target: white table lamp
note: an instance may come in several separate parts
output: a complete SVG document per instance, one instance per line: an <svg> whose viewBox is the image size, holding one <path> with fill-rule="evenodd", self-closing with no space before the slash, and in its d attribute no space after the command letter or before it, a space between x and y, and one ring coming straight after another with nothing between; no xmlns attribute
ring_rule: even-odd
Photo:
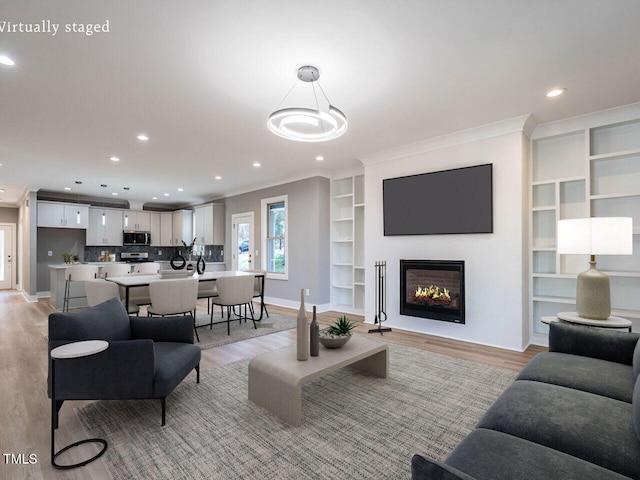
<svg viewBox="0 0 640 480"><path fill-rule="evenodd" d="M568 219L558 221L557 238L557 253L562 254L575 254L590 255L590 269L578 275L576 301L577 312L580 317L599 320L606 320L611 314L610 286L608 276L596 269L595 255L631 255L633 251L633 232L632 217L596 217L592 218Z"/></svg>

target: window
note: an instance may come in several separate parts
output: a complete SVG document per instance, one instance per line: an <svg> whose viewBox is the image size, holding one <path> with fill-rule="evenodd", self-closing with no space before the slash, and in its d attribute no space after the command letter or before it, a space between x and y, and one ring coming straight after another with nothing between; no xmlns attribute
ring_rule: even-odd
<svg viewBox="0 0 640 480"><path fill-rule="evenodd" d="M263 254L262 262L264 271L265 269L269 278L288 279L288 247L287 202L288 198L286 195L262 200L262 220Z"/></svg>

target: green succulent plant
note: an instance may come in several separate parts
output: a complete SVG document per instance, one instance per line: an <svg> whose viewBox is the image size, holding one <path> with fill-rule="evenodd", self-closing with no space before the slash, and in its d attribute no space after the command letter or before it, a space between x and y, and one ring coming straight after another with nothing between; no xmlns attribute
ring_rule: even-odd
<svg viewBox="0 0 640 480"><path fill-rule="evenodd" d="M356 325L352 322L345 316L342 316L337 319L335 323L327 328L327 333L334 335L351 335L351 331Z"/></svg>

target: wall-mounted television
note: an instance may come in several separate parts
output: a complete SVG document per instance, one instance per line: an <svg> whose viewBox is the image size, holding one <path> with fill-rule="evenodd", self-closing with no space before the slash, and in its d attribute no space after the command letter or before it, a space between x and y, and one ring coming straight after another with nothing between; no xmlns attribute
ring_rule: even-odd
<svg viewBox="0 0 640 480"><path fill-rule="evenodd" d="M383 179L383 200L384 236L403 235L468 234L493 232L493 220L492 163L474 166L388 179Z"/></svg>

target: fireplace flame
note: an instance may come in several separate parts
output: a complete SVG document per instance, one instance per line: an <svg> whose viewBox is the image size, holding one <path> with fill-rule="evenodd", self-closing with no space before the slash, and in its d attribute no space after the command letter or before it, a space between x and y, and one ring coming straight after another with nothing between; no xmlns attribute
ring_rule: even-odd
<svg viewBox="0 0 640 480"><path fill-rule="evenodd" d="M448 305L451 303L450 289L442 288L436 285L431 285L428 287L424 287L418 286L414 295L414 301L419 302L428 302L433 304Z"/></svg>

